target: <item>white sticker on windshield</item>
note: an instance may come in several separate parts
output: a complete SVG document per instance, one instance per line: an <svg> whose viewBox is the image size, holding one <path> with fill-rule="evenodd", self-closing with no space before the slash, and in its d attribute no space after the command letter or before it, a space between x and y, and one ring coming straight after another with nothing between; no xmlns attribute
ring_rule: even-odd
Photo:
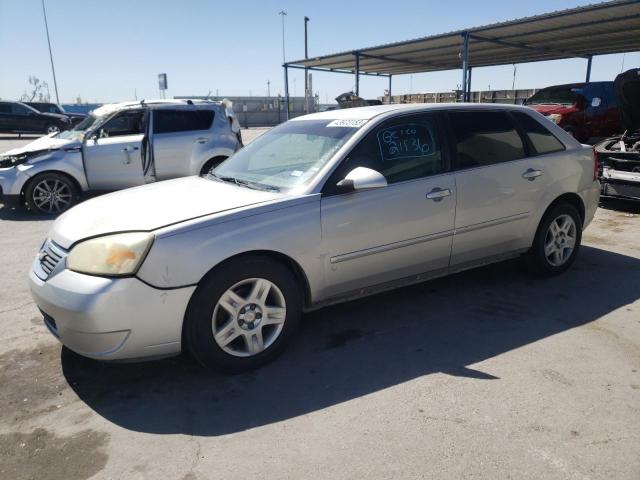
<svg viewBox="0 0 640 480"><path fill-rule="evenodd" d="M295 170L290 173L291 176L298 177L302 176L302 175L304 172L303 171Z"/></svg>
<svg viewBox="0 0 640 480"><path fill-rule="evenodd" d="M365 124L368 121L365 119L340 119L338 120L334 120L327 124L327 127L346 127L357 128Z"/></svg>

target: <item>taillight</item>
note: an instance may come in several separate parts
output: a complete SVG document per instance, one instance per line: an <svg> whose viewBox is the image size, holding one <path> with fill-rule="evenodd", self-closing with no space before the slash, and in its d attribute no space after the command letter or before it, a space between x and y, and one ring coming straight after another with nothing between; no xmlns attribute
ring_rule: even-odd
<svg viewBox="0 0 640 480"><path fill-rule="evenodd" d="M598 179L599 158L599 155L597 151L595 146L593 146L592 149L594 162L593 179L594 181Z"/></svg>

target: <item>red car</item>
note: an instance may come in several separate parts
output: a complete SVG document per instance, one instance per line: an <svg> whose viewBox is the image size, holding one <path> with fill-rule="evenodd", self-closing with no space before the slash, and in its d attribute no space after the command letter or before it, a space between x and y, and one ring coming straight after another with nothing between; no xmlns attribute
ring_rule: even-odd
<svg viewBox="0 0 640 480"><path fill-rule="evenodd" d="M598 82L580 83L553 86L541 89L523 103L544 115L570 133L578 140L583 143L593 137L604 137L619 133L621 129L620 116L614 92L613 82L609 81Z"/></svg>

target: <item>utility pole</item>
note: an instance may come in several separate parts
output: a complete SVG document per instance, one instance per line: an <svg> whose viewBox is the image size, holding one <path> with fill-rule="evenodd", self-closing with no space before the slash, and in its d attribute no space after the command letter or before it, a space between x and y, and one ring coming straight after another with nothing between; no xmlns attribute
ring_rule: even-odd
<svg viewBox="0 0 640 480"><path fill-rule="evenodd" d="M55 72L50 39L46 14L46 12L44 0L42 0L42 6L44 18L46 32L51 65L53 77L56 96L56 103L60 104L59 99L56 76Z"/></svg>
<svg viewBox="0 0 640 480"><path fill-rule="evenodd" d="M269 97L271 96L270 93L270 83L271 83L269 79L267 82L267 97L271 98Z"/></svg>
<svg viewBox="0 0 640 480"><path fill-rule="evenodd" d="M515 64L513 64L513 73L512 90L516 89L515 88L515 84L516 74L517 68Z"/></svg>
<svg viewBox="0 0 640 480"><path fill-rule="evenodd" d="M309 89L308 75L308 71L305 67L304 73L305 77L305 90L304 88L305 96L305 113L309 113L309 98L310 94ZM307 25L309 21L309 17L305 16L304 19L304 39L305 59L308 59L308 29Z"/></svg>
<svg viewBox="0 0 640 480"><path fill-rule="evenodd" d="M282 18L282 46L283 60L283 64L286 63L285 46L285 17L288 13L284 10L282 10L278 13Z"/></svg>

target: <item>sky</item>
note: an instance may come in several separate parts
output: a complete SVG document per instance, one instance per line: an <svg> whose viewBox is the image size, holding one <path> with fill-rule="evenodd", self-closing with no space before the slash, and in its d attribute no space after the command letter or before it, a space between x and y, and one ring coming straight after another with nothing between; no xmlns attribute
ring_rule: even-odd
<svg viewBox="0 0 640 480"><path fill-rule="evenodd" d="M45 0L60 99L60 103L74 103L78 97L87 102L107 102L159 98L157 74L166 71L168 78L168 95L267 95L269 81L271 95L283 93L281 10L285 10L285 53L287 61L304 58L304 15L309 17L309 56L315 56L447 32L592 3L578 0L458 0L452 5L439 0L353 1L321 0L240 0ZM53 99L54 91L41 0L0 0L0 98L17 99L28 89L28 76L33 75L48 83ZM517 65L515 88L539 88L547 85L583 81L586 69L586 59L571 59ZM392 93L451 91L460 83L461 70L394 76ZM623 69L640 66L640 51L623 55L598 56L593 59L592 80L611 80ZM513 66L474 68L472 90L510 89L513 81ZM315 72L312 85L323 103L354 87L354 76ZM387 78L361 77L360 92L366 99L381 96L387 86ZM303 95L304 77L302 71L290 71L290 95Z"/></svg>

